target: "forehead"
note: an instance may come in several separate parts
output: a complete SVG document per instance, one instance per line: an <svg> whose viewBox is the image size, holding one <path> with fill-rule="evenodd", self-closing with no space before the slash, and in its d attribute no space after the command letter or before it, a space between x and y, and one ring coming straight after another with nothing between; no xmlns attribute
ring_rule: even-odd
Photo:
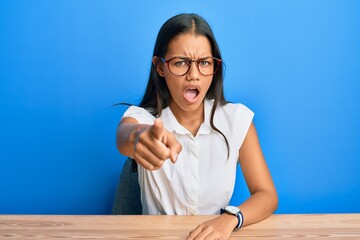
<svg viewBox="0 0 360 240"><path fill-rule="evenodd" d="M167 56L171 56L175 55L180 56L198 57L211 56L212 54L211 46L210 42L207 37L203 35L195 34L192 32L188 32L175 36L169 43L167 49Z"/></svg>

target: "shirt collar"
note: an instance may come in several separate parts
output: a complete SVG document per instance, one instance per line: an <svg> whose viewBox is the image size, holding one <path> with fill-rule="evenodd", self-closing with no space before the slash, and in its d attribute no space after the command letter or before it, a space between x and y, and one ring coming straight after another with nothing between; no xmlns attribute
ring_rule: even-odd
<svg viewBox="0 0 360 240"><path fill-rule="evenodd" d="M179 134L189 134L189 131L180 124L175 117L170 108L171 107L164 108L161 114L161 117L163 121L165 129L166 129L171 132L175 132ZM211 109L213 105L213 100L206 100L205 98L204 103L204 117L205 115L204 121L201 125L198 131L197 135L202 134L207 134L213 131L210 124L210 119Z"/></svg>

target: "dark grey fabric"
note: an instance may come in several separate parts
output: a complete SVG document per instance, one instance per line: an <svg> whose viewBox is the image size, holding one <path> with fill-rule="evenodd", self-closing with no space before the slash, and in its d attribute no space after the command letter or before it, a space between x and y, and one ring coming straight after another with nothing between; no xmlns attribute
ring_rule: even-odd
<svg viewBox="0 0 360 240"><path fill-rule="evenodd" d="M142 215L142 208L140 196L140 188L138 182L137 164L133 159L129 158L125 162L119 179L119 183L117 189L112 210L112 214L117 215Z"/></svg>

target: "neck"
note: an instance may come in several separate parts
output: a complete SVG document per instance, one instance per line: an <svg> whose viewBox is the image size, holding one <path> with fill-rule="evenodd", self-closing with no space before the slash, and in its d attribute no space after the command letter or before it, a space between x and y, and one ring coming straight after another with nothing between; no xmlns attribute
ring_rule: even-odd
<svg viewBox="0 0 360 240"><path fill-rule="evenodd" d="M204 120L204 102L201 103L198 108L193 111L185 111L178 106L178 105L173 102L170 103L170 108L175 117L179 123L195 136Z"/></svg>

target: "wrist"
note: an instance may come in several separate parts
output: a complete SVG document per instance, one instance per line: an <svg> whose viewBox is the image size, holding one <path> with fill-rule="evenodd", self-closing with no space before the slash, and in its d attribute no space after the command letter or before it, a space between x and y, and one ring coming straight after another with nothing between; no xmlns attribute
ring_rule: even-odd
<svg viewBox="0 0 360 240"><path fill-rule="evenodd" d="M244 220L244 219L243 215L241 211L238 207L232 206L228 206L224 208L223 208L220 210L220 214L226 214L235 217L237 219L237 223L234 228L234 229L238 229L242 227Z"/></svg>
<svg viewBox="0 0 360 240"><path fill-rule="evenodd" d="M229 226L229 230L233 231L234 230L235 230L238 223L238 218L234 215L228 213L224 213L219 216L225 221L227 226Z"/></svg>
<svg viewBox="0 0 360 240"><path fill-rule="evenodd" d="M134 156L136 149L136 144L138 143L139 139L139 135L143 132L146 127L146 125L140 124L136 126L133 130L131 134L129 139L131 144L132 144L133 148L133 152L132 157Z"/></svg>

